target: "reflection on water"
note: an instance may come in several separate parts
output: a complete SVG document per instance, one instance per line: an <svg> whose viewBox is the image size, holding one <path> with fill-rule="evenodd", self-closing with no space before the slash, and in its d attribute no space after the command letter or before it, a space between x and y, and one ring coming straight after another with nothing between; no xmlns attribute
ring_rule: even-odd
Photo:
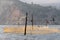
<svg viewBox="0 0 60 40"><path fill-rule="evenodd" d="M0 25L0 40L60 40L60 33L47 34L41 35L38 34L34 35L36 34L32 35L33 34L28 34L25 36L22 34L15 34L7 33L3 33L3 29L1 28L3 28L7 25ZM60 27L56 25L57 26L49 26L50 28L54 27L52 28L60 28Z"/></svg>

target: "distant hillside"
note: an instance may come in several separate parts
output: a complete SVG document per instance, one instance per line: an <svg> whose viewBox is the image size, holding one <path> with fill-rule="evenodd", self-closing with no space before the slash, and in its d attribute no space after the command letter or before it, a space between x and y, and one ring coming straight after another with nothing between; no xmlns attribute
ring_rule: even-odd
<svg viewBox="0 0 60 40"><path fill-rule="evenodd" d="M55 8L60 9L60 3L47 3L45 4L41 4L44 6L51 6Z"/></svg>
<svg viewBox="0 0 60 40"><path fill-rule="evenodd" d="M38 25L36 24L40 25L38 24L45 25L46 23L46 19L50 22L47 24L50 24L55 25L53 24L58 25L60 24L60 10L57 9L50 6L48 7L44 7L40 5L36 4L30 4L24 3L18 0L0 0L0 24L12 25L21 24L25 24L25 17L26 11L29 15L28 16L28 24L31 24L31 16L33 13L34 21L34 25ZM55 21L53 22L51 21L52 19L53 16L55 19Z"/></svg>

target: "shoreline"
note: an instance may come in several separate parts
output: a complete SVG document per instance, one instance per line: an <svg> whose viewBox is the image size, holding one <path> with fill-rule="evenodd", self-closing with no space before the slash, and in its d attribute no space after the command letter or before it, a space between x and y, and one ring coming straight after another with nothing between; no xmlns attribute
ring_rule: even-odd
<svg viewBox="0 0 60 40"><path fill-rule="evenodd" d="M50 28L47 26L48 27L45 26L41 27L33 26L33 28L32 30L32 26L27 26L27 27L26 31L27 29L26 33L37 34L45 34L56 33L60 33L60 30L57 28ZM4 33L18 33L16 34L23 33L24 35L24 28L26 27L23 26L19 27L15 27L9 26L11 27L6 26L5 28L4 26Z"/></svg>

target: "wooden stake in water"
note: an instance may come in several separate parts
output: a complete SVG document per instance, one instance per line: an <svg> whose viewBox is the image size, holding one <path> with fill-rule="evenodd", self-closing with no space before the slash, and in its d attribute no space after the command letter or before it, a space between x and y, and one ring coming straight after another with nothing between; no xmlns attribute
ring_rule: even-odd
<svg viewBox="0 0 60 40"><path fill-rule="evenodd" d="M54 24L55 21L55 18L53 16L52 20Z"/></svg>
<svg viewBox="0 0 60 40"><path fill-rule="evenodd" d="M27 25L27 19L28 13L26 13L26 17L25 20L26 18L25 25L24 35L26 35L26 31Z"/></svg>
<svg viewBox="0 0 60 40"><path fill-rule="evenodd" d="M32 31L33 29L33 13L32 16L32 20L31 18L32 26Z"/></svg>
<svg viewBox="0 0 60 40"><path fill-rule="evenodd" d="M32 18L31 20L32 24L32 28L33 26L33 15L32 13Z"/></svg>

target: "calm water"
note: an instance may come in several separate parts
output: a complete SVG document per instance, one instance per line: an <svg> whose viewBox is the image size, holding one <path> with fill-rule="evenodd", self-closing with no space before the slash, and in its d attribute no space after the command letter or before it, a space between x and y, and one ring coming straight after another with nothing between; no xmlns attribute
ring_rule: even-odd
<svg viewBox="0 0 60 40"><path fill-rule="evenodd" d="M3 28L7 25L0 25L0 40L60 40L60 33L47 34L41 35L37 34L37 35L28 34L25 36L22 34L15 34L7 33L3 33ZM56 28L60 29L60 26L56 25L52 26L48 26L51 28Z"/></svg>

